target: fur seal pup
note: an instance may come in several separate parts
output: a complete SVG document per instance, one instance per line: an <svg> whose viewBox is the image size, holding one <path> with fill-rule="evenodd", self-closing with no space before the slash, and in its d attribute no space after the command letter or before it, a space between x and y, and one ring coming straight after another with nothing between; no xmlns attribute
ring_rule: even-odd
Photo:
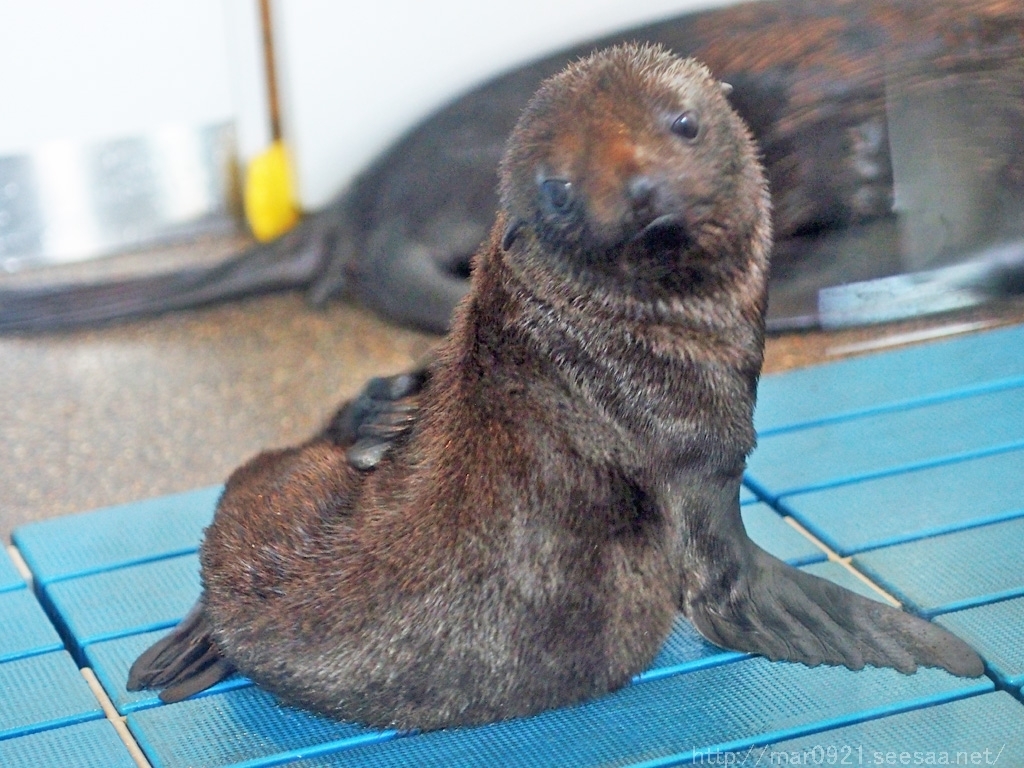
<svg viewBox="0 0 1024 768"><path fill-rule="evenodd" d="M680 608L706 637L719 645L812 664L889 665L908 673L929 664L963 675L981 675L981 660L966 644L936 626L789 567L752 544L742 527L738 499L741 475L755 440L752 417L761 362L770 230L768 192L751 136L706 68L653 47L627 45L596 53L544 83L513 130L502 164L498 221L474 266L472 287L425 378L395 382L394 398L416 391L416 416L368 472L348 462L342 430L291 449L263 453L232 474L201 548L203 597L179 629L137 659L128 686L170 686L163 696L172 700L205 687L235 667L286 702L374 726L427 729L488 722L575 702L618 688L651 663Z"/></svg>

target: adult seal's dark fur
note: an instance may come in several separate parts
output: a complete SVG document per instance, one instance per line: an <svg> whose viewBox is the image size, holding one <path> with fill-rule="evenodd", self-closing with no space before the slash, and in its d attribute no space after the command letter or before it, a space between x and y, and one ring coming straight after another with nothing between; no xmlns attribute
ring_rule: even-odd
<svg viewBox="0 0 1024 768"><path fill-rule="evenodd" d="M338 432L329 432L297 448L261 454L232 475L201 550L204 596L181 627L135 662L129 686L171 685L164 698L184 696L236 668L290 703L376 726L425 729L497 720L574 702L620 687L652 661L680 608L706 637L719 645L812 664L881 665L909 672L928 664L968 676L982 673L981 659L963 642L931 624L787 566L754 545L743 530L737 497L746 457L754 445L752 416L760 367L770 230L767 188L750 135L705 67L652 47L625 46L604 51L573 65L541 86L511 136L501 170L501 208L489 241L478 255L470 292L426 377L397 388L418 391L416 416L369 472L352 468Z"/></svg>

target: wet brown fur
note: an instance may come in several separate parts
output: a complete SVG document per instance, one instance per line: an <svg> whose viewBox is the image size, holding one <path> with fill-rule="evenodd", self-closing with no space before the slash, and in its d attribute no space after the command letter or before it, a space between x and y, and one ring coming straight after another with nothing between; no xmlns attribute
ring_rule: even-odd
<svg viewBox="0 0 1024 768"><path fill-rule="evenodd" d="M737 497L746 457L755 445L752 417L761 362L770 214L765 181L751 137L706 68L650 47L625 46L598 53L543 84L512 134L501 170L501 208L489 241L477 256L471 287L417 397L417 414L370 472L353 469L343 446L325 436L294 449L262 454L232 475L201 550L204 595L189 643L209 631L220 655L285 701L374 726L433 728L513 717L585 699L622 686L652 661L680 608L706 637L722 645L810 663L883 664L911 672L920 664L937 664L962 674L981 674L975 653L939 628L790 568L753 545L742 528ZM682 113L697 115L701 132L689 140L671 128ZM132 668L132 686L151 681L151 653Z"/></svg>
<svg viewBox="0 0 1024 768"><path fill-rule="evenodd" d="M761 321L769 233L767 194L749 135L706 70L653 50L628 49L577 65L544 87L512 136L504 169L503 214L475 267L473 286L431 373L417 425L372 473L350 469L342 450L319 440L293 451L263 455L234 475L201 551L207 606L217 641L239 669L291 701L370 724L425 728L519 715L596 695L624 684L654 658L678 610L680 574L677 525L659 503L665 462L695 463L734 481L753 442L750 411L761 358ZM652 283L623 252L611 275L584 262L592 256L570 238L558 255L543 246L531 220L505 252L500 242L510 220L537 217L535 173L540 165L580 180L589 249L613 248L640 229L621 193L626 179L642 173L656 175L671 211L699 195L708 207L687 212L698 243L680 257L715 275L701 291L680 290L673 269ZM700 108L709 136L690 148L666 128L686 104Z"/></svg>

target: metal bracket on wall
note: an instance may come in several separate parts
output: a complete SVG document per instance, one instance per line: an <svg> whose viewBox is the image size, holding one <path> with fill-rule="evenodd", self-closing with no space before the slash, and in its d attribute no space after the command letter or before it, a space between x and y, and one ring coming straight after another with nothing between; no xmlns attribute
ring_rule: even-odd
<svg viewBox="0 0 1024 768"><path fill-rule="evenodd" d="M230 122L203 126L166 126L144 135L92 143L53 141L44 143L23 154L0 157L0 269L9 273L44 264L65 263L206 233L236 230L239 224L239 202L234 130Z"/></svg>

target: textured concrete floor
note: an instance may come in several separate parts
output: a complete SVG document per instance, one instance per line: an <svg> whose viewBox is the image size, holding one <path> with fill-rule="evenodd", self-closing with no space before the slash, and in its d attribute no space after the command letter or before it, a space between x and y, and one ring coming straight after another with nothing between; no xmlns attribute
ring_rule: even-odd
<svg viewBox="0 0 1024 768"><path fill-rule="evenodd" d="M297 292L250 299L221 306L84 331L0 337L0 536L7 540L12 529L25 522L222 482L234 467L259 450L301 441L322 424L340 401L354 394L369 376L400 371L422 357L437 338L389 326L362 309L337 301L325 311L310 310ZM928 329L943 329L965 323L997 324L1024 321L1024 306L1018 303L922 322L834 333L783 337L769 341L766 372L801 366L856 352L855 344ZM223 252L238 246L234 240L212 245Z"/></svg>
<svg viewBox="0 0 1024 768"><path fill-rule="evenodd" d="M309 436L332 412L336 404L355 393L369 376L396 372L416 363L437 338L391 327L364 310L337 301L325 311L310 310L299 293L286 293L91 330L51 334L0 336L0 536L7 540L12 529L24 522L222 482L233 468L262 448L292 444Z"/></svg>

